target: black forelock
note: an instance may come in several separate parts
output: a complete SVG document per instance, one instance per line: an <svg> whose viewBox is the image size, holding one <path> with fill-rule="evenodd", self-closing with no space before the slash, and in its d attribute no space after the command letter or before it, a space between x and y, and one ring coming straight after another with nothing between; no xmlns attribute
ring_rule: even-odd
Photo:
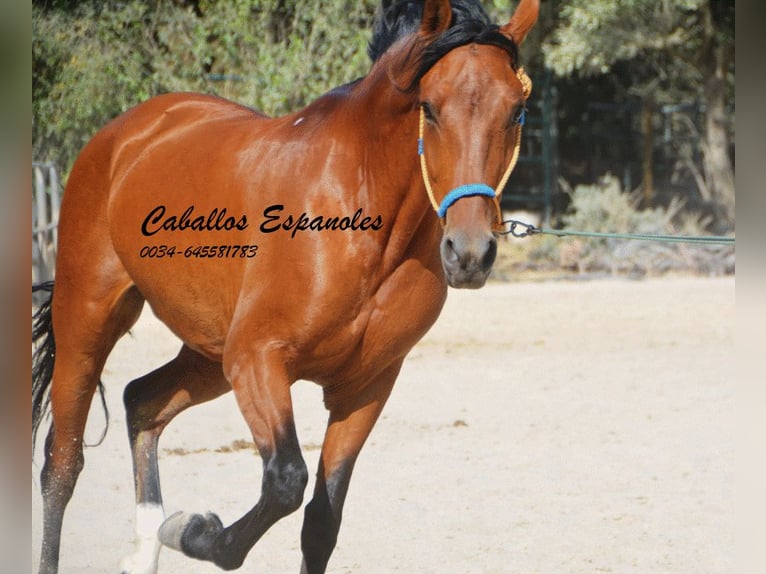
<svg viewBox="0 0 766 574"><path fill-rule="evenodd" d="M435 40L427 45L419 57L416 70L406 90L414 90L423 76L444 56L454 49L471 43L497 46L507 52L510 60L509 65L515 69L518 56L518 47L511 39L500 32L498 26L494 24L487 25L478 21L467 20L460 24L448 29Z"/></svg>
<svg viewBox="0 0 766 574"><path fill-rule="evenodd" d="M416 57L414 74L404 89L409 91L416 88L420 80L439 60L453 49L472 43L496 46L503 49L509 54L511 66L515 68L518 60L518 47L511 39L500 32L498 26L493 23L478 0L451 0L452 16L449 28L426 46ZM384 0L376 17L372 38L368 46L368 54L373 61L377 60L390 46L402 37L415 33L419 29L423 8L423 2L412 0L395 0L389 3Z"/></svg>

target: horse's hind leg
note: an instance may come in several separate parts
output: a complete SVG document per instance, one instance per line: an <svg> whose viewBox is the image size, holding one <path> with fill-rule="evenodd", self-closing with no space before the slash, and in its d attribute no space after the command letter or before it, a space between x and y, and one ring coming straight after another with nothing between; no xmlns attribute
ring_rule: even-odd
<svg viewBox="0 0 766 574"><path fill-rule="evenodd" d="M62 279L57 284L53 294L52 309L53 330L56 341L56 353L50 389L50 404L52 421L45 445L45 461L41 474L44 521L40 568L41 573L57 573L63 516L84 463L82 447L85 425L91 402L107 357L116 342L132 325L138 317L144 300L128 281L110 281L108 286L78 285Z"/></svg>
<svg viewBox="0 0 766 574"><path fill-rule="evenodd" d="M145 376L130 383L125 389L124 398L134 471L136 495L136 552L123 560L122 569L123 574L154 574L157 570L157 561L161 545L156 533L165 519L162 503L157 456L158 440L165 427L178 414L190 406L211 400L231 390L223 374L221 364L213 362L184 346L172 361Z"/></svg>

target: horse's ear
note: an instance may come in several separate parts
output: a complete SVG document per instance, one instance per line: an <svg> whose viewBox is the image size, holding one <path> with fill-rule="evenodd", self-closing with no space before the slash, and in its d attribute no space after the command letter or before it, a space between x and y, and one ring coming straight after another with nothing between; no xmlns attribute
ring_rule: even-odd
<svg viewBox="0 0 766 574"><path fill-rule="evenodd" d="M501 27L500 31L511 39L517 45L521 45L524 39L537 20L539 12L540 0L521 0L515 11L507 24Z"/></svg>
<svg viewBox="0 0 766 574"><path fill-rule="evenodd" d="M419 30L409 47L403 55L392 62L387 73L396 87L404 91L412 91L420 80L415 78L420 61L426 47L450 26L452 15L450 0L425 0L423 7Z"/></svg>
<svg viewBox="0 0 766 574"><path fill-rule="evenodd" d="M438 34L444 31L449 27L451 19L451 11L450 0L425 0L420 28L421 35L428 36Z"/></svg>

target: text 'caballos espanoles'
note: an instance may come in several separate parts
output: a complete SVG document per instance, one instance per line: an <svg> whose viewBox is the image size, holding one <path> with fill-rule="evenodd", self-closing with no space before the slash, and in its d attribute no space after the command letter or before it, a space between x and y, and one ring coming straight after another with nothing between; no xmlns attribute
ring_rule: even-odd
<svg viewBox="0 0 766 574"><path fill-rule="evenodd" d="M374 217L366 215L361 207L352 215L310 215L305 212L296 215L284 212L284 205L274 204L264 209L259 229L262 233L289 232L292 239L300 232L346 231L379 231L383 226L382 216L378 215ZM142 222L141 231L144 236L153 236L161 231L170 232L243 231L249 227L247 214L230 215L226 208L215 208L203 214L196 213L194 205L187 207L180 215L169 213L165 205L159 205L151 210Z"/></svg>

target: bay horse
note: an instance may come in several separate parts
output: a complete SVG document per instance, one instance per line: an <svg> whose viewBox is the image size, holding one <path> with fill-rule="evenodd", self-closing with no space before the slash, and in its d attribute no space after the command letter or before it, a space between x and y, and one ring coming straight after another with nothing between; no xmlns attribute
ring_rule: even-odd
<svg viewBox="0 0 766 574"><path fill-rule="evenodd" d="M406 355L437 319L449 288L483 287L495 259L500 193L515 160L530 82L517 61L517 49L538 18L539 0L522 0L507 23L500 26L469 18L454 19L449 0L424 0L417 29L379 54L366 77L327 93L302 110L274 119L214 96L168 93L151 99L116 118L95 135L80 154L71 172L61 206L55 290L35 315L33 367L33 433L49 406L52 417L41 475L44 521L40 573L57 572L64 511L83 465L83 431L108 353L139 317L144 301L183 343L176 358L126 386L124 397L136 492L136 550L122 565L124 573L155 573L162 544L225 569L237 569L258 540L276 521L301 507L309 475L296 435L289 387L300 378L320 384L329 415L313 496L306 508L301 535L302 573L324 573L337 539L346 492L357 456L386 402ZM232 390L263 462L261 497L248 513L226 527L215 514L178 513L166 518L162 504L157 455L158 440L164 428L179 412Z"/></svg>

